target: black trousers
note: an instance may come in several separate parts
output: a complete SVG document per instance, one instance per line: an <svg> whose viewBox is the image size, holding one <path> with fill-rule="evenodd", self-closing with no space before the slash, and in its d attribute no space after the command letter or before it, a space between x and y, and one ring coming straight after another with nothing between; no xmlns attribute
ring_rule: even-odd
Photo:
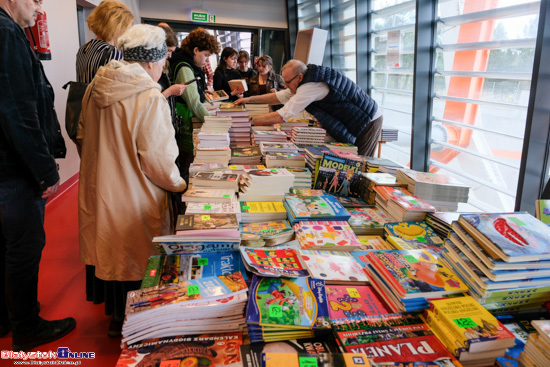
<svg viewBox="0 0 550 367"><path fill-rule="evenodd" d="M376 151L378 141L379 141L381 134L383 120L383 116L380 117L372 121L356 139L355 145L358 147L358 154L373 157Z"/></svg>

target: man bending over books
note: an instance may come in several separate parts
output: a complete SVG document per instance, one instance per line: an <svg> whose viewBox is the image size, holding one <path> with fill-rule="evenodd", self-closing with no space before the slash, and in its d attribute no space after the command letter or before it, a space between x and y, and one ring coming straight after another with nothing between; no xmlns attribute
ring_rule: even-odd
<svg viewBox="0 0 550 367"><path fill-rule="evenodd" d="M356 144L360 155L374 156L376 147L381 131L383 118L376 102L351 80L336 70L326 67L310 64L306 66L301 60L290 60L283 67L281 73L287 89L272 93L242 98L236 101L237 104L250 103L285 104L284 107L274 112L254 117L253 125L269 125L286 122L304 109L317 118L330 135L340 142Z"/></svg>

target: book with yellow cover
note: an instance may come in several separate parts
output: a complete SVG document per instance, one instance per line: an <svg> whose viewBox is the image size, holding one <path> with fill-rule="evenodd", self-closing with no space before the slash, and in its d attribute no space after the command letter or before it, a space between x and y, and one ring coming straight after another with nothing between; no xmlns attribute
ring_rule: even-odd
<svg viewBox="0 0 550 367"><path fill-rule="evenodd" d="M325 367L333 366L352 367L358 366L363 367L367 367L371 366L368 359L364 354L356 353L344 353L340 354L336 353L323 353L314 355L310 354L286 353L263 353L262 367L278 367L282 366L291 367L304 367L308 366Z"/></svg>
<svg viewBox="0 0 550 367"><path fill-rule="evenodd" d="M433 313L435 317L439 319L441 328L451 333L469 352L474 353L483 351L508 348L513 346L515 342L515 336L503 326L499 322L495 317L473 298L469 296L451 298L434 300L430 301L430 309Z"/></svg>

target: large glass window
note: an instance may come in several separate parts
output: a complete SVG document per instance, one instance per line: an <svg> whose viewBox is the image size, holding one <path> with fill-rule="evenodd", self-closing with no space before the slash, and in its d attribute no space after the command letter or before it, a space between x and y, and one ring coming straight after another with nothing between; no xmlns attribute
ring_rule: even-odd
<svg viewBox="0 0 550 367"><path fill-rule="evenodd" d="M313 28L321 28L320 13L320 7L319 0L297 0L298 30L301 30Z"/></svg>
<svg viewBox="0 0 550 367"><path fill-rule="evenodd" d="M330 32L332 67L348 77L352 80L356 82L356 41L355 0L331 0L331 28Z"/></svg>
<svg viewBox="0 0 550 367"><path fill-rule="evenodd" d="M404 165L408 165L410 161L411 139L414 59L415 44L415 1L407 0L371 0L371 25L369 35L372 44L370 79L371 89L370 94L382 109L384 118L383 128L392 129L398 129L398 141L384 144L382 155Z"/></svg>
<svg viewBox="0 0 550 367"><path fill-rule="evenodd" d="M463 182L472 186L469 203L484 211L497 212L514 210L515 200L527 114L538 22L539 2L516 0L440 0L438 6L437 40L432 111L430 170L454 175Z"/></svg>

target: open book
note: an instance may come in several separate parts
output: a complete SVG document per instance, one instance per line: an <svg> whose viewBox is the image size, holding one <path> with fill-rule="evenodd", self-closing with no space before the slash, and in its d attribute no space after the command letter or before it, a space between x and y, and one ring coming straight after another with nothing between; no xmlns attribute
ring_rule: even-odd
<svg viewBox="0 0 550 367"><path fill-rule="evenodd" d="M220 101L229 99L229 97L225 91L223 90L219 90L211 93L205 93L205 95L206 99L212 102L215 101Z"/></svg>

